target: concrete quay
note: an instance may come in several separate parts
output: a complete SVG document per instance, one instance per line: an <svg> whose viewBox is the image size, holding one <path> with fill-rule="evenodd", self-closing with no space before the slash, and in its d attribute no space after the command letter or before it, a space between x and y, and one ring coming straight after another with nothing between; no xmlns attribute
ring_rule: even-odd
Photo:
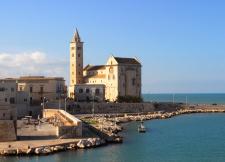
<svg viewBox="0 0 225 162"><path fill-rule="evenodd" d="M89 148L96 147L103 145L107 144L106 143L105 141L99 138L85 138L81 139L64 139L44 140L32 140L26 141L28 140L23 141L5 142L1 142L0 145L0 155L4 156L33 155L46 155L54 153L61 151L72 150Z"/></svg>

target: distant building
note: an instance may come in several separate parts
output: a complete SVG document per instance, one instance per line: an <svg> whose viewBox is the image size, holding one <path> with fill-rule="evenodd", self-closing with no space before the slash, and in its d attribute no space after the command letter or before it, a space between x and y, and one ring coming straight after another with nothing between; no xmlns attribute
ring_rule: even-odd
<svg viewBox="0 0 225 162"><path fill-rule="evenodd" d="M105 65L88 65L83 68L83 43L81 39L77 30L76 30L75 34L70 44L70 80L69 95L72 99L76 97L80 98L80 95L85 96L77 91L75 91L75 87L80 87L81 90L85 85L89 85L89 89L93 89L97 86L103 85L105 91L102 100L106 99L111 101L115 101L118 96L128 96L141 97L141 65L140 61L136 58L127 58L110 56ZM85 87L83 91L85 94ZM86 94L89 95L91 94Z"/></svg>

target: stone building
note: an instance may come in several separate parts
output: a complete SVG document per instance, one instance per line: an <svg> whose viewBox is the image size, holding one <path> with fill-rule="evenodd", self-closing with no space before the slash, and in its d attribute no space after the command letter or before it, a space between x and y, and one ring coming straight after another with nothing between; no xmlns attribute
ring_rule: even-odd
<svg viewBox="0 0 225 162"><path fill-rule="evenodd" d="M63 78L59 77L55 77L33 76L23 76L25 77L15 78L0 79L0 102L5 104L14 105L16 108L18 117L22 117L26 115L32 115L36 116L40 114L41 108L41 103L43 102L44 96L49 102L54 103L58 102L61 97L66 97L66 90L65 81Z"/></svg>
<svg viewBox="0 0 225 162"><path fill-rule="evenodd" d="M0 141L11 141L16 140L17 133L16 131L17 123L16 125L17 115L15 106L16 90L16 84L15 80L11 79L0 79L0 131Z"/></svg>
<svg viewBox="0 0 225 162"><path fill-rule="evenodd" d="M77 93L74 89L77 85L81 90L84 85L88 85L94 88L95 86L100 85L104 86L104 98L101 99L103 100L105 99L111 101L115 101L118 96L126 96L141 97L141 65L140 61L136 58L127 58L110 56L105 65L88 65L83 68L83 43L81 39L77 30L76 31L73 38L70 44L70 81L69 96L72 98L79 97L82 93ZM84 96L83 92L81 96Z"/></svg>
<svg viewBox="0 0 225 162"><path fill-rule="evenodd" d="M40 105L40 104L43 100L44 96L45 97L47 98L49 102L54 102L58 101L60 97L62 97L63 94L65 94L65 81L63 78L59 77L53 77L35 76L25 76L17 79L17 90L19 95L20 93L20 97L18 102L27 102L32 105L36 105L36 104Z"/></svg>
<svg viewBox="0 0 225 162"><path fill-rule="evenodd" d="M4 79L0 79L0 103L13 104L15 104L16 100L16 98L17 84L16 79L11 78L8 78Z"/></svg>
<svg viewBox="0 0 225 162"><path fill-rule="evenodd" d="M75 87L76 100L79 101L88 101L86 102L91 101L97 101L101 102L104 101L105 97L105 85L101 84L76 84Z"/></svg>

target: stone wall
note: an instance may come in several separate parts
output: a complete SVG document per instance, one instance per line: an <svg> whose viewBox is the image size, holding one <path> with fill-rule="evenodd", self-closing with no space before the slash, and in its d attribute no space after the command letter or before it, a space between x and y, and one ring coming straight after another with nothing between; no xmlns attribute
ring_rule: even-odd
<svg viewBox="0 0 225 162"><path fill-rule="evenodd" d="M94 106L92 102L88 103L84 103L80 102L82 103L70 103L68 106L67 111L72 114L93 114L93 109L95 114L102 113L106 114L115 113L135 113L159 111L169 111L167 112L173 111L179 109L180 109L184 106L182 104L162 103L147 103L149 102L141 103L94 103Z"/></svg>
<svg viewBox="0 0 225 162"><path fill-rule="evenodd" d="M16 132L16 122L12 120L0 120L0 142L13 141L15 141L17 139Z"/></svg>

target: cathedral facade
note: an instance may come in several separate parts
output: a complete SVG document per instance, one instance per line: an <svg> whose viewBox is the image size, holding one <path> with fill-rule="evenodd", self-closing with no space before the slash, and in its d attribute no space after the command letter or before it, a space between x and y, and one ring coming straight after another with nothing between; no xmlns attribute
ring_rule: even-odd
<svg viewBox="0 0 225 162"><path fill-rule="evenodd" d="M126 96L141 97L141 65L140 61L136 58L127 58L111 56L108 59L105 65L87 65L83 68L83 43L81 39L77 30L76 31L70 43L70 78L69 97L74 98L78 100L91 100L96 99L92 97L94 97L98 100L103 100L116 101L118 96Z"/></svg>

